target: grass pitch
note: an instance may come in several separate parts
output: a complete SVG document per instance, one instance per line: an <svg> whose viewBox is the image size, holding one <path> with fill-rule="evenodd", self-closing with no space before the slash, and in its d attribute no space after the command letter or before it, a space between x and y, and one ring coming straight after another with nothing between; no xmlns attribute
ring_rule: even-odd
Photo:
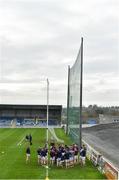
<svg viewBox="0 0 119 180"><path fill-rule="evenodd" d="M17 129L5 128L1 129L0 130L0 179L45 179L46 175L46 171L45 167L42 166L37 164L37 155L36 151L39 146L44 146L46 139L46 129L40 129L36 128L32 129ZM105 179L105 178L92 164L92 163L87 160L86 165L85 167L80 167L80 165L75 165L75 167L66 169L65 168L53 166L49 167L49 179ZM27 165L25 161L26 156L25 152L28 144L23 140L27 133L28 134L31 133L33 138L33 144L31 147L31 162ZM61 129L55 129L56 134L59 138L64 140L66 144L70 144L72 143L70 139L65 135L63 130Z"/></svg>

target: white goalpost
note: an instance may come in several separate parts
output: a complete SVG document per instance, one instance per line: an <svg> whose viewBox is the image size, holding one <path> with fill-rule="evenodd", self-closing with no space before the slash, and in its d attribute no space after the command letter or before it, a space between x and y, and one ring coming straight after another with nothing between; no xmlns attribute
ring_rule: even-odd
<svg viewBox="0 0 119 180"><path fill-rule="evenodd" d="M49 81L47 78L47 125L46 129L47 127L46 132L46 136L47 150L49 146L48 145L48 137L49 139L48 134L48 128L49 114ZM49 180L48 176L49 174L49 170L47 169L49 169L48 165L49 167L48 158L48 152L47 154L47 160L46 173L46 180Z"/></svg>

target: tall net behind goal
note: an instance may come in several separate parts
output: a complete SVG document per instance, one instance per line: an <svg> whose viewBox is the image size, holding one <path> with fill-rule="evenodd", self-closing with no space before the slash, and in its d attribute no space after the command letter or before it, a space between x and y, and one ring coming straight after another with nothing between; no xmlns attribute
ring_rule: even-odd
<svg viewBox="0 0 119 180"><path fill-rule="evenodd" d="M68 73L68 87L67 104L67 132L76 144L77 143L80 147L81 145L81 123L82 105L82 72L83 54L83 37L81 40L81 45L78 54L77 58L74 64L71 68L69 66Z"/></svg>

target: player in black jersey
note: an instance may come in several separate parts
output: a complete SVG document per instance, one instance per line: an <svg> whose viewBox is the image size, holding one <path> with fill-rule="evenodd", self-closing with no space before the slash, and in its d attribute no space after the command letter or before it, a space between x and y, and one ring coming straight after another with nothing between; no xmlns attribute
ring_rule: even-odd
<svg viewBox="0 0 119 180"><path fill-rule="evenodd" d="M40 164L41 158L41 149L40 146L37 150L38 158L38 164Z"/></svg>
<svg viewBox="0 0 119 180"><path fill-rule="evenodd" d="M31 154L30 147L27 147L26 152L26 163L29 162L30 162L30 156Z"/></svg>

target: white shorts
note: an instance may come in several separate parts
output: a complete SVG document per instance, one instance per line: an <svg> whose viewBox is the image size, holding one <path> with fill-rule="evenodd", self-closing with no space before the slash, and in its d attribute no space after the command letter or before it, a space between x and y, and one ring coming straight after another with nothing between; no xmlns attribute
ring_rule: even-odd
<svg viewBox="0 0 119 180"><path fill-rule="evenodd" d="M70 157L69 160L72 161L75 159L72 157Z"/></svg>
<svg viewBox="0 0 119 180"><path fill-rule="evenodd" d="M29 156L30 158L30 154L26 154L28 158Z"/></svg>
<svg viewBox="0 0 119 180"><path fill-rule="evenodd" d="M43 160L47 160L47 156L42 156L41 159Z"/></svg>
<svg viewBox="0 0 119 180"><path fill-rule="evenodd" d="M74 158L75 160L78 159L78 155L75 155Z"/></svg>
<svg viewBox="0 0 119 180"><path fill-rule="evenodd" d="M61 161L61 158L57 158L57 161Z"/></svg>
<svg viewBox="0 0 119 180"><path fill-rule="evenodd" d="M40 157L42 156L38 155L38 159L42 158Z"/></svg>
<svg viewBox="0 0 119 180"><path fill-rule="evenodd" d="M40 157L42 158L40 159L45 160L45 157L43 156Z"/></svg>
<svg viewBox="0 0 119 180"><path fill-rule="evenodd" d="M69 159L66 159L65 162L68 163L69 161Z"/></svg>
<svg viewBox="0 0 119 180"><path fill-rule="evenodd" d="M50 160L54 161L55 159L55 157L51 157Z"/></svg>
<svg viewBox="0 0 119 180"><path fill-rule="evenodd" d="M86 157L84 157L80 156L81 160L85 162Z"/></svg>

